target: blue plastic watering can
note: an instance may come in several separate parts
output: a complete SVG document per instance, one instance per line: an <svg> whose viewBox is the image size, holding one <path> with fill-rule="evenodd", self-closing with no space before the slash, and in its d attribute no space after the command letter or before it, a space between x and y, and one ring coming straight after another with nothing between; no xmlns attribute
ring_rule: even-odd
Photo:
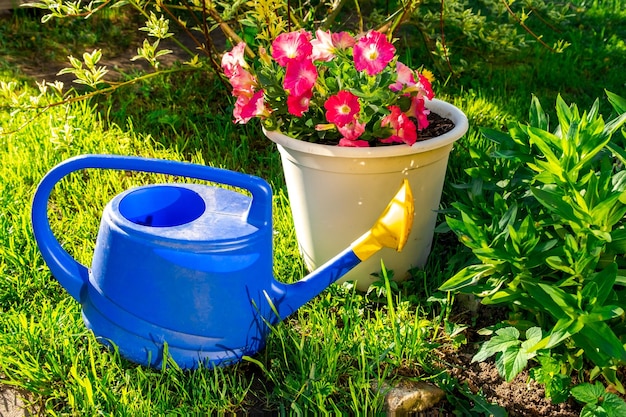
<svg viewBox="0 0 626 417"><path fill-rule="evenodd" d="M182 368L209 367L237 362L245 355L253 355L263 348L270 326L287 317L359 263L384 247L402 248L409 233L413 217L413 197L406 181L374 226L340 254L302 280L293 284L284 284L274 279L272 269L272 191L268 183L261 178L207 166L164 160L108 155L84 155L67 160L53 168L41 181L34 196L32 214L34 235L43 257L53 274L73 298L80 302L84 322L104 344L116 344L122 356L141 365L157 367L164 363L164 351ZM142 171L199 179L247 190L251 196L221 187L179 183L147 185L128 190L114 197L104 208L91 267L87 268L75 260L63 249L50 228L47 205L51 191L60 179L72 172L89 168Z"/></svg>

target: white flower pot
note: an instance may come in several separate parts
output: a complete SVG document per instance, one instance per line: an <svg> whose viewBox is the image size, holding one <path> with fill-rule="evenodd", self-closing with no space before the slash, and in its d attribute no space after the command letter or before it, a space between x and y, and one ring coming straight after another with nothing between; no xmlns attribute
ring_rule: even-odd
<svg viewBox="0 0 626 417"><path fill-rule="evenodd" d="M322 145L294 139L275 131L264 131L267 137L276 143L281 156L298 243L307 268L312 271L340 252L371 227L385 208L400 186L403 178L408 178L415 200L415 217L408 241L401 253L385 248L344 276L339 282L350 280L356 282L358 289L364 291L377 279L370 274L381 271L381 258L387 270L393 270L395 280L406 279L410 268L424 266L430 252L449 154L455 141L464 135L468 128L468 121L463 112L451 104L436 99L427 103L427 108L443 117L452 120L456 126L453 130L439 137L417 142L413 146L401 145L381 147L357 148Z"/></svg>

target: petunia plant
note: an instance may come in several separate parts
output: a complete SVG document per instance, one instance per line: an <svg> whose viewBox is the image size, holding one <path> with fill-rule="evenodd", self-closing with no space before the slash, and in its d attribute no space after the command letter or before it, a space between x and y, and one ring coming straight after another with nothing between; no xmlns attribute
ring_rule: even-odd
<svg viewBox="0 0 626 417"><path fill-rule="evenodd" d="M385 35L374 30L357 37L345 32L316 31L315 37L303 29L278 35L267 48L261 46L252 65L245 58L246 44L242 42L223 55L221 66L232 87L232 93L236 100L233 113L235 123L245 124L254 118L260 118L266 130L277 130L297 139L341 146L361 147L400 144L413 145L419 138L419 132L428 126L429 111L424 104L433 98L432 75L428 70L413 70L398 60L395 48Z"/></svg>

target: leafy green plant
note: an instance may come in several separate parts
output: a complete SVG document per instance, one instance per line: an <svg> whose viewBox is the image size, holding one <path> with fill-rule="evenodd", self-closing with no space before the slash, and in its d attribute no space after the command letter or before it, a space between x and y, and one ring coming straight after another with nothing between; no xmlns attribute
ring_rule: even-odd
<svg viewBox="0 0 626 417"><path fill-rule="evenodd" d="M480 391L476 393L472 392L467 383L461 384L457 379L450 377L447 373L443 373L437 376L438 386L446 392L446 399L453 406L456 415L476 417L480 416L499 417L505 417L508 415L505 409L497 404L491 403L484 397Z"/></svg>
<svg viewBox="0 0 626 417"><path fill-rule="evenodd" d="M564 367L565 360L558 355L554 355L548 352L544 353L539 353L536 358L539 365L529 370L531 378L544 386L545 396L552 399L553 402L560 403L566 400L569 396L569 390L571 382L571 378L567 373L566 365Z"/></svg>
<svg viewBox="0 0 626 417"><path fill-rule="evenodd" d="M551 132L548 117L535 97L532 101L529 124L510 123L507 133L485 128L481 133L494 144L486 151L474 148L470 151L480 158L478 165L467 170L470 180L462 186L461 200L453 204L458 213L447 216L448 225L480 262L465 267L441 286L442 290L467 292L479 296L486 305L503 304L511 308L511 324L520 331L529 331L537 325L543 332L540 338L533 329L531 344L521 345L511 329L502 335L498 334L483 346L477 357L482 360L499 351L501 361L521 353L515 366L498 366L507 379L523 369L522 363L540 350L564 352L570 370L580 370L587 363L593 364L592 377L600 373L622 393L624 388L616 375L616 368L626 360L624 318L625 290L624 255L626 251L626 187L625 152L618 138L612 137L626 122L626 115L623 111L624 98L608 93L617 115L606 122L598 112L598 100L589 111L581 114L575 104L569 106L559 97L556 104L558 126Z"/></svg>
<svg viewBox="0 0 626 417"><path fill-rule="evenodd" d="M572 388L571 392L573 397L580 402L585 404L580 414L581 417L616 417L626 415L626 402L615 394L606 391L602 384L596 382L595 384L585 383Z"/></svg>
<svg viewBox="0 0 626 417"><path fill-rule="evenodd" d="M529 359L535 358L537 350L532 348L542 339L542 330L538 327L532 327L526 331L526 340L520 340L520 332L514 327L507 327L496 330L494 336L486 342L482 344L480 349L472 359L472 362L481 362L496 354L496 367L499 373L509 382L520 372L525 369Z"/></svg>
<svg viewBox="0 0 626 417"><path fill-rule="evenodd" d="M569 4L538 0L515 1L497 0L481 0L477 1L463 0L414 0L405 2L404 10L407 15L404 22L408 28L415 28L420 33L427 51L440 74L459 73L479 67L478 60L468 60L467 56L479 53L482 58L494 62L496 58L511 53L518 53L534 41L548 50L561 53L570 44L560 38L549 45L542 34L552 32L557 25L567 20L573 14Z"/></svg>
<svg viewBox="0 0 626 417"><path fill-rule="evenodd" d="M245 41L248 45L246 55L252 59L256 57L253 49L263 41L269 41L281 33L302 28L312 30L343 26L364 33L365 27L378 28L391 38L401 26L417 28L421 36L410 38L424 41L426 51L445 78L453 71L450 56L454 39L464 42L467 48L475 48L477 42L488 46L492 56L507 51L515 51L525 43L525 36L518 33L521 29L552 51L562 51L564 42L549 47L527 24L532 15L544 16L537 20L563 21L568 15L564 11L568 7L541 0L525 1L522 7L503 0L482 1L475 4L466 0L430 1L404 0L398 2L354 1L357 19L349 18L338 24L338 18L347 14L343 8L348 2L344 0L311 2L280 0L213 2L137 0L97 0L89 2L79 2L64 0L35 0L25 6L43 9L42 23L49 23L53 20L73 18L80 20L92 19L109 11L130 10L132 15L139 15L146 23L137 29L147 35L132 60L144 60L152 67L152 72L131 75L123 81L111 76L106 66L99 64L103 51L97 48L82 54L83 60L69 55L70 65L58 74L74 74L76 83L89 87L87 91L70 90L62 93L63 85L57 85L59 93L55 100L37 103L30 107L47 108L64 102L87 99L96 95L107 94L120 88L173 72L204 70L222 80L219 60L222 50L220 39L225 36L227 43L235 44ZM175 44L190 56L181 66L163 70L162 59L173 51L162 46L165 40ZM453 64L459 69L468 66L467 60L455 59ZM450 29L447 44L443 25Z"/></svg>

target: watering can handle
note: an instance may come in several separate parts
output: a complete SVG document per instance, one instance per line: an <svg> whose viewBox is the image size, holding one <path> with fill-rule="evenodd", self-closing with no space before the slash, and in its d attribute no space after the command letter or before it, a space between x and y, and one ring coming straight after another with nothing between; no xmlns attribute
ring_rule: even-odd
<svg viewBox="0 0 626 417"><path fill-rule="evenodd" d="M252 200L246 221L260 228L272 220L272 190L268 183L261 178L245 174L207 166L175 161L139 157L112 155L82 155L68 159L51 169L40 182L34 195L31 216L34 235L43 257L55 277L76 300L80 300L80 293L88 279L88 269L74 259L62 247L52 232L48 218L48 201L55 184L72 172L87 168L125 170L165 174L209 181L241 188L250 191L252 195Z"/></svg>

